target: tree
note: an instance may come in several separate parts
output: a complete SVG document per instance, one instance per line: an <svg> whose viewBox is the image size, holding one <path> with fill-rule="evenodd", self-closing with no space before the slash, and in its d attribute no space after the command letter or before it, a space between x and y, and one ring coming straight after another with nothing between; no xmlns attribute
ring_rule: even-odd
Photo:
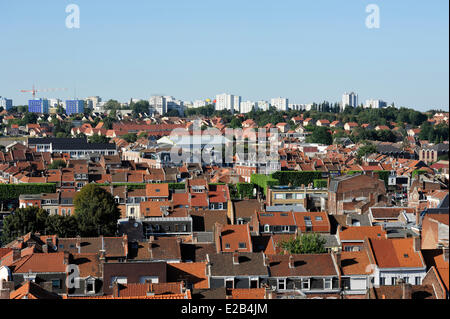
<svg viewBox="0 0 450 319"><path fill-rule="evenodd" d="M123 139L127 142L129 143L133 143L136 142L137 138L137 134L135 133L128 133L120 137Z"/></svg>
<svg viewBox="0 0 450 319"><path fill-rule="evenodd" d="M88 142L91 143L109 143L109 139L105 136L101 135L95 135L88 137Z"/></svg>
<svg viewBox="0 0 450 319"><path fill-rule="evenodd" d="M241 118L235 117L234 116L229 125L229 127L234 129L238 128L242 128L242 122Z"/></svg>
<svg viewBox="0 0 450 319"><path fill-rule="evenodd" d="M317 143L321 144L330 145L332 144L332 136L329 130L329 128L325 127L314 127L311 136L308 137L307 141L313 143Z"/></svg>
<svg viewBox="0 0 450 319"><path fill-rule="evenodd" d="M117 221L121 215L120 211L112 195L101 187L93 184L89 184L83 187L80 192L77 193L74 199L75 213L74 215L77 222L79 231L81 236L97 236L101 235L110 236L114 236L117 229Z"/></svg>
<svg viewBox="0 0 450 319"><path fill-rule="evenodd" d="M52 162L48 167L48 169L55 169L62 168L66 167L66 162L63 160L56 160Z"/></svg>
<svg viewBox="0 0 450 319"><path fill-rule="evenodd" d="M357 158L360 159L365 156L372 154L377 153L377 149L375 145L369 143L369 144L363 146L359 148L357 154Z"/></svg>
<svg viewBox="0 0 450 319"><path fill-rule="evenodd" d="M112 99L107 102L106 101L105 108L105 109L110 110L116 110L121 108L121 107L120 103L116 100L112 100Z"/></svg>
<svg viewBox="0 0 450 319"><path fill-rule="evenodd" d="M316 233L307 233L309 234L304 234L280 243L280 247L285 250L290 254L310 254L325 253L326 251L325 246L326 240L320 235Z"/></svg>
<svg viewBox="0 0 450 319"><path fill-rule="evenodd" d="M22 236L30 232L39 232L44 233L46 228L46 223L48 216L48 212L36 206L30 206L32 207L21 208L17 209L12 213L4 218L3 223L3 228L1 240L3 244L9 243L17 238L17 237Z"/></svg>
<svg viewBox="0 0 450 319"><path fill-rule="evenodd" d="M56 235L59 237L64 238L74 237L78 235L78 227L76 219L73 215L68 216L54 215L50 215L47 219L45 234L49 234Z"/></svg>
<svg viewBox="0 0 450 319"><path fill-rule="evenodd" d="M144 113L148 114L149 112L149 102L144 100L141 100L131 105L133 119L139 117L139 114Z"/></svg>

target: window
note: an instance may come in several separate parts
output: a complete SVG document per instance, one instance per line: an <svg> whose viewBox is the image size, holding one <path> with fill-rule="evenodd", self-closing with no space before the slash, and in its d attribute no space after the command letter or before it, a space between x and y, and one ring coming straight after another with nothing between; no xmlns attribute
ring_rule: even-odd
<svg viewBox="0 0 450 319"><path fill-rule="evenodd" d="M323 220L321 216L316 216L315 219L317 221L322 221Z"/></svg>
<svg viewBox="0 0 450 319"><path fill-rule="evenodd" d="M329 278L325 278L324 281L324 289L329 290L333 289L332 288L332 280Z"/></svg>
<svg viewBox="0 0 450 319"><path fill-rule="evenodd" d="M154 276L141 276L139 281L141 284L148 283L159 283L159 278Z"/></svg>
<svg viewBox="0 0 450 319"><path fill-rule="evenodd" d="M385 279L386 278L382 277L380 279L380 285L383 286L385 285Z"/></svg>
<svg viewBox="0 0 450 319"><path fill-rule="evenodd" d="M86 293L95 293L95 280L93 279L88 279L86 282Z"/></svg>
<svg viewBox="0 0 450 319"><path fill-rule="evenodd" d="M264 232L270 232L270 226L268 225L264 225Z"/></svg>
<svg viewBox="0 0 450 319"><path fill-rule="evenodd" d="M397 278L396 277L392 277L391 280L391 285L396 285L397 281Z"/></svg>
<svg viewBox="0 0 450 319"><path fill-rule="evenodd" d="M232 278L228 278L230 279L226 279L225 282L225 287L228 289L233 289L234 287L234 279Z"/></svg>
<svg viewBox="0 0 450 319"><path fill-rule="evenodd" d="M250 288L254 288L252 289L258 288L258 278L251 278L250 281Z"/></svg>
<svg viewBox="0 0 450 319"><path fill-rule="evenodd" d="M60 289L61 287L61 280L57 279L53 279L55 280L52 280L52 288L55 288Z"/></svg>
<svg viewBox="0 0 450 319"><path fill-rule="evenodd" d="M127 277L117 277L115 276L111 278L111 284L110 288L112 288L115 282L116 283L126 285L127 283Z"/></svg>
<svg viewBox="0 0 450 319"><path fill-rule="evenodd" d="M225 249L230 249L230 244L228 243L225 244Z"/></svg>
<svg viewBox="0 0 450 319"><path fill-rule="evenodd" d="M303 290L309 290L310 288L310 279L303 279L302 282L302 286L301 286Z"/></svg>
<svg viewBox="0 0 450 319"><path fill-rule="evenodd" d="M282 232L289 232L289 226L282 226Z"/></svg>
<svg viewBox="0 0 450 319"><path fill-rule="evenodd" d="M415 277L415 285L421 285L421 278L422 277L419 276Z"/></svg>
<svg viewBox="0 0 450 319"><path fill-rule="evenodd" d="M404 277L403 279L405 283L409 283L409 277Z"/></svg>
<svg viewBox="0 0 450 319"><path fill-rule="evenodd" d="M277 289L280 290L286 290L286 279L284 278L282 279L277 279Z"/></svg>
<svg viewBox="0 0 450 319"><path fill-rule="evenodd" d="M240 250L241 249L246 249L246 243L244 242L239 242L238 246Z"/></svg>

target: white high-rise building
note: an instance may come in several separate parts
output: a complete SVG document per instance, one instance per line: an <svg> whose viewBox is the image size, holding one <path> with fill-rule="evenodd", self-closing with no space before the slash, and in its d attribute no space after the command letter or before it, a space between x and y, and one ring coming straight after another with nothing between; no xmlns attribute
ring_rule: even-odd
<svg viewBox="0 0 450 319"><path fill-rule="evenodd" d="M240 102L240 113L249 113L255 105L255 103L251 101Z"/></svg>
<svg viewBox="0 0 450 319"><path fill-rule="evenodd" d="M196 108L203 107L207 105L207 102L204 100L195 100L192 105L192 107Z"/></svg>
<svg viewBox="0 0 450 319"><path fill-rule="evenodd" d="M98 96L92 96L85 99L85 107L88 108L98 111L101 109L101 106L99 105L102 101L102 99Z"/></svg>
<svg viewBox="0 0 450 319"><path fill-rule="evenodd" d="M289 101L287 98L283 98L279 97L280 98L275 98L271 99L271 106L274 106L277 110L282 111L288 111Z"/></svg>
<svg viewBox="0 0 450 319"><path fill-rule="evenodd" d="M268 101L259 101L255 103L255 105L256 109L264 111L268 111L270 107L270 105Z"/></svg>
<svg viewBox="0 0 450 319"><path fill-rule="evenodd" d="M158 114L163 115L166 113L167 113L167 102L166 97L162 96L152 96L149 101L149 102L151 113L157 112Z"/></svg>
<svg viewBox="0 0 450 319"><path fill-rule="evenodd" d="M341 110L344 110L347 106L355 108L358 106L358 96L355 92L348 93L347 92L343 94L342 99Z"/></svg>
<svg viewBox="0 0 450 319"><path fill-rule="evenodd" d="M232 112L232 113L236 112L240 112L241 96L237 96L223 93L225 94L216 95L216 101L215 110L219 111L224 110L228 110Z"/></svg>
<svg viewBox="0 0 450 319"><path fill-rule="evenodd" d="M364 107L365 108L382 108L387 107L387 103L381 100L377 99L368 99L370 100L366 100Z"/></svg>

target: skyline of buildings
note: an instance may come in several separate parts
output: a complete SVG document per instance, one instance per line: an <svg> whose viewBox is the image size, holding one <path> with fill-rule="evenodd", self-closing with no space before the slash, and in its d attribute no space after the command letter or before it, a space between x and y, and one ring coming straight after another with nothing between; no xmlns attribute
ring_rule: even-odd
<svg viewBox="0 0 450 319"><path fill-rule="evenodd" d="M209 104L214 105L216 111L228 110L234 113L246 114L253 109L267 111L271 106L280 111L286 111L290 110L301 111L310 111L315 103L290 103L289 98L279 97L270 99L270 102L266 100L260 100L256 101L248 100L243 100L242 96L231 94L223 93L215 96L214 100L208 98L191 101L177 99L172 96L152 95L149 99L131 98L125 102L118 101L122 107L128 107L131 102L136 103L143 100L147 100L150 105L149 114L153 114L157 113L163 115L172 110L177 110L182 117L185 109L203 107ZM67 111L67 101L83 101L83 104L76 107L71 104L70 109L68 114L81 113L86 109L91 109L98 112L103 112L106 104L110 99L104 100L99 96L92 96L82 99L71 99L49 98L40 97L33 101L46 101L43 107L37 102L32 102L32 99L28 100L28 109L38 113L47 113L53 108L57 108L59 104ZM334 102L340 105L341 113L348 106L352 107L375 108L385 108L395 103L389 103L381 99L370 98L365 100L365 103L359 102L359 95L352 91L343 93L341 102ZM0 106L8 110L15 106L13 100L0 96Z"/></svg>

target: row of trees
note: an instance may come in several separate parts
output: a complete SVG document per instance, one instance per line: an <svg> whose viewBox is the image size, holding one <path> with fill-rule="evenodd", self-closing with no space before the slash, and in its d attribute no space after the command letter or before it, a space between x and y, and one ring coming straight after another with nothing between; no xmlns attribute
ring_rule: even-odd
<svg viewBox="0 0 450 319"><path fill-rule="evenodd" d="M76 194L74 201L75 212L72 216L49 215L47 211L37 207L19 208L3 220L3 231L1 239L3 244L7 243L29 232L38 232L42 234L55 234L61 237L72 237L78 235L87 237L103 235L106 236L115 236L117 228L117 221L120 217L121 213L111 194L97 185L89 184Z"/></svg>

